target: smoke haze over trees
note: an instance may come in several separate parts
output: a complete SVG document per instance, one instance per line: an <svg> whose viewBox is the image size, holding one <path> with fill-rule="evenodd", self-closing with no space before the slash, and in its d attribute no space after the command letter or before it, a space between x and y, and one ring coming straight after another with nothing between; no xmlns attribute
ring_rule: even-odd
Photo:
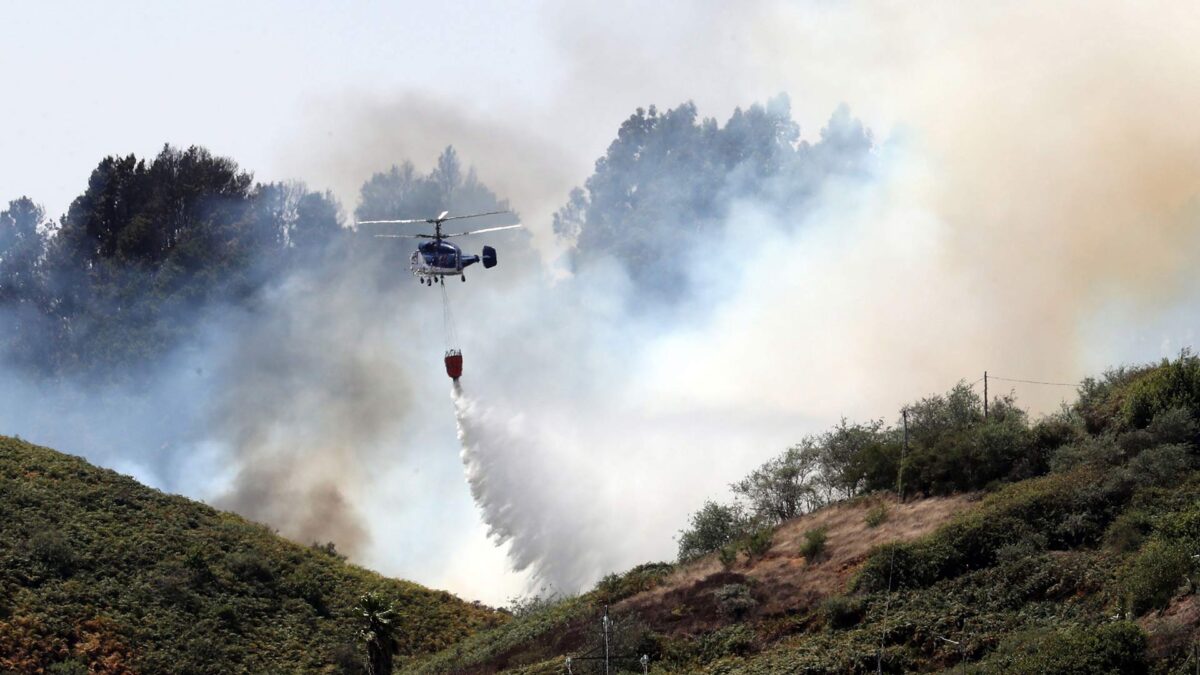
<svg viewBox="0 0 1200 675"><path fill-rule="evenodd" d="M329 193L311 192L301 183L258 185L230 159L215 157L199 146L181 150L167 146L150 162L133 156L104 158L92 173L86 191L73 201L67 214L57 224L46 223L28 197L14 200L0 217L0 288L0 311L18 314L5 357L40 374L120 376L115 370L151 363L194 333L205 307L217 302L242 302L300 259L314 254L344 232L338 206Z"/></svg>
<svg viewBox="0 0 1200 675"><path fill-rule="evenodd" d="M301 182L259 184L233 161L199 148L166 148L155 158L107 157L97 166L84 192L59 221L48 220L30 199L14 200L0 218L0 321L7 327L1 360L17 375L7 425L63 448L148 472L151 482L206 498L264 522L301 541L331 541L355 557L370 539L360 486L405 460L421 465L419 445L438 409L425 402L433 353L421 345L441 340L441 313L406 273L412 241L355 237L332 194L310 190ZM815 142L802 142L785 96L735 113L724 126L699 118L695 105L639 111L623 124L609 151L554 221L560 235L573 242L571 256L581 281L551 286L524 232L504 232L487 241L500 247L501 265L462 297L474 324L471 368L487 369L491 380L521 382L513 397L579 394L578 408L544 410L538 424L586 410L602 419L611 397L597 384L620 371L607 361L620 352L612 336L637 343L636 318L606 304L611 296L628 308L646 296L668 302L705 301L685 263L693 255L730 263L726 237L739 235L738 204L752 203L794 229L803 222L803 210L830 177L858 178L870 171L872 137L844 108L837 111ZM354 212L358 219L422 218L447 210L456 213L510 209L449 147L426 173L404 158L364 182ZM528 496L549 508L515 510L561 520L571 509L569 493L539 496L528 485L546 484L545 471L566 471L561 449L548 442L519 451L504 479L490 482L498 509ZM540 528L570 533L576 523L528 523L507 532L527 564L567 588L621 563L605 557L562 566L567 551L591 551L589 532L556 552L522 539ZM633 285L589 273L611 261ZM565 355L595 354L574 370ZM635 546L617 556L642 556Z"/></svg>
<svg viewBox="0 0 1200 675"><path fill-rule="evenodd" d="M635 283L664 299L677 299L687 291L688 258L680 254L691 247L714 243L733 213L738 203L751 201L784 222L799 223L803 207L830 177L863 175L869 168L872 134L842 106L835 112L815 143L800 140L800 127L792 118L788 96L781 94L767 102L736 110L723 127L711 118L700 119L695 104L690 102L660 113L656 107L640 108L621 125L617 136L582 187L572 191L568 203L554 216L554 230L574 244L571 257L576 267L606 255L618 259ZM745 241L746 251L754 249L756 242ZM733 250L720 257L739 254Z"/></svg>

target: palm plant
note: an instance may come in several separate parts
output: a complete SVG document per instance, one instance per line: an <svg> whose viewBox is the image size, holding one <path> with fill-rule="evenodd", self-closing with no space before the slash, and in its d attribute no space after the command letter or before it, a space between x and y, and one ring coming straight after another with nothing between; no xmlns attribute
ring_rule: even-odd
<svg viewBox="0 0 1200 675"><path fill-rule="evenodd" d="M391 604L377 593L369 592L362 596L354 609L360 620L359 637L365 642L367 649L367 666L369 675L391 675L393 668L393 660L399 649L399 643L396 637L396 628L393 623L395 612Z"/></svg>

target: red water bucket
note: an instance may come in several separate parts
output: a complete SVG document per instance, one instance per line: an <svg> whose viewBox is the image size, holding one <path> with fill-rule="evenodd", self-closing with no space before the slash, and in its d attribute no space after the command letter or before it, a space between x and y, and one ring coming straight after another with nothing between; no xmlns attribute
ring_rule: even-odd
<svg viewBox="0 0 1200 675"><path fill-rule="evenodd" d="M463 361L461 351L452 349L447 351L445 357L445 365L448 376L455 380L460 379L462 372L462 365Z"/></svg>

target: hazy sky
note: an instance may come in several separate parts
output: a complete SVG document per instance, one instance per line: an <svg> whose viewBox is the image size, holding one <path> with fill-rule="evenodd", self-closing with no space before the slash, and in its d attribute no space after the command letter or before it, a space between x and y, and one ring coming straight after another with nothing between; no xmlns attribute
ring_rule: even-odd
<svg viewBox="0 0 1200 675"><path fill-rule="evenodd" d="M29 194L57 214L83 189L90 169L108 153L153 154L163 143L200 144L236 159L263 179L300 177L278 159L287 144L301 143L305 110L314 104L364 92L427 91L475 110L485 110L513 100L536 104L562 75L554 60L537 11L512 11L490 2L435 3L243 2L178 3L108 2L6 3L0 6L0 24L6 27L0 46L0 69L8 95L0 148L5 160L0 171L0 185L5 195Z"/></svg>
<svg viewBox="0 0 1200 675"><path fill-rule="evenodd" d="M572 143L564 169L578 172L563 183L579 182L619 121L637 105L675 105L690 97L702 98L715 82L680 82L660 91L654 83L673 78L644 64L657 61L665 72L709 32L692 30L690 10L667 3L613 5L602 14L552 3L222 2L77 2L0 4L0 25L7 27L0 43L0 67L8 99L0 139L0 191L6 199L27 193L57 216L84 187L89 172L103 155L115 153L154 154L163 143L205 145L215 152L233 157L262 180L304 178L319 188L351 189L366 176L311 175L327 153L352 153L356 149L336 146L360 116L411 94L430 103L427 114L450 114L484 122L504 117L506 125L535 135L566 131L585 144ZM744 92L725 89L719 97L731 101ZM448 134L428 141L433 145L452 142ZM615 79L637 76L622 87ZM724 44L737 44L732 31Z"/></svg>

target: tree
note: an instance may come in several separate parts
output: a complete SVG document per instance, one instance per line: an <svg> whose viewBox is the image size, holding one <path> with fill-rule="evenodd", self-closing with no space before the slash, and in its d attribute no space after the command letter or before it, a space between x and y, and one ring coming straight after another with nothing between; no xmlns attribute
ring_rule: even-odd
<svg viewBox="0 0 1200 675"><path fill-rule="evenodd" d="M47 226L42 208L26 196L9 202L8 208L0 213L0 307L7 303L29 302L35 299L40 285L38 276L47 245Z"/></svg>
<svg viewBox="0 0 1200 675"><path fill-rule="evenodd" d="M711 501L706 501L700 510L691 515L689 528L680 532L678 558L682 561L694 559L730 544L747 532L748 522L740 507L736 505L727 506Z"/></svg>
<svg viewBox="0 0 1200 675"><path fill-rule="evenodd" d="M366 645L368 675L390 675L393 669L394 656L399 652L399 643L396 637L395 613L391 604L376 592L369 592L361 597L354 610L360 621L359 635Z"/></svg>
<svg viewBox="0 0 1200 675"><path fill-rule="evenodd" d="M866 479L863 460L869 452L876 451L880 445L886 443L886 433L882 420L875 420L864 423L850 423L843 417L837 426L820 437L820 472L829 491L844 497L854 496L862 487Z"/></svg>
<svg viewBox="0 0 1200 675"><path fill-rule="evenodd" d="M358 206L355 210L355 217L360 220L426 218L435 215L442 202L435 185L428 177L418 174L413 164L407 160L400 165L394 165L386 171L373 174L361 187Z"/></svg>
<svg viewBox="0 0 1200 675"><path fill-rule="evenodd" d="M437 159L435 168L425 175L418 173L411 162L395 165L386 171L373 174L362 186L358 205L355 210L355 217L360 220L427 218L446 210L456 214L510 209L508 202L501 199L479 180L474 168L469 168L464 176L461 162L455 149L449 145ZM470 221L473 227L501 223L501 221L486 218Z"/></svg>
<svg viewBox="0 0 1200 675"><path fill-rule="evenodd" d="M619 127L617 135L582 186L571 191L567 204L554 215L554 232L573 244L572 263L578 268L597 258L611 257L621 264L634 282L646 291L638 296L669 302L677 301L688 288L687 255L679 255L692 250L718 253L705 248L720 242L724 229L738 226L730 217L736 202L750 200L763 212L779 214L782 225L803 220L796 215L829 177L862 174L870 164L871 133L842 106L834 114L814 145L799 140L799 126L791 119L790 100L782 94L765 103L736 110L722 128L714 119L700 119L695 104L688 102L664 112L655 107L639 108ZM662 255L663 241L671 242L672 255Z"/></svg>
<svg viewBox="0 0 1200 675"><path fill-rule="evenodd" d="M818 508L825 502L820 489L820 460L822 450L816 438L809 437L797 445L790 447L781 455L767 462L740 481L731 485L732 492L746 500L754 518L764 524L777 524Z"/></svg>

